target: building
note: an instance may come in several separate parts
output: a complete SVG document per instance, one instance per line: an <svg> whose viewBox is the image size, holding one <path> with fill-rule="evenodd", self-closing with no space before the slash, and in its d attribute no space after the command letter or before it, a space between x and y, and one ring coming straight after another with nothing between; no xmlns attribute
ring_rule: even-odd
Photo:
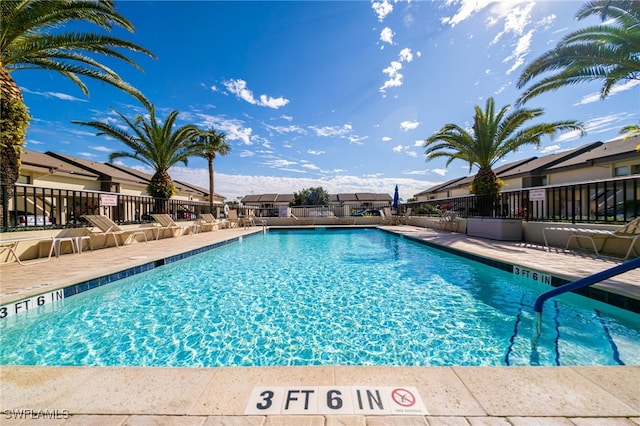
<svg viewBox="0 0 640 426"><path fill-rule="evenodd" d="M50 188L108 192L126 195L148 196L147 187L153 176L135 169L115 164L97 162L64 154L49 152L44 153L28 150L24 150L22 157L22 165L18 183ZM194 185L173 180L178 193L173 197L177 199L196 201L208 201L209 194L208 190ZM224 204L225 197L214 193L214 203Z"/></svg>
<svg viewBox="0 0 640 426"><path fill-rule="evenodd" d="M541 157L532 157L508 163L494 169L498 178L504 181L503 191L517 190L527 188L566 184L574 184L593 180L614 178L640 174L640 152L636 151L636 147L640 142L640 136L635 136L626 140L620 139L608 143L598 142L590 143L574 149ZM433 187L414 195L416 202L469 195L469 189L475 175L459 177Z"/></svg>

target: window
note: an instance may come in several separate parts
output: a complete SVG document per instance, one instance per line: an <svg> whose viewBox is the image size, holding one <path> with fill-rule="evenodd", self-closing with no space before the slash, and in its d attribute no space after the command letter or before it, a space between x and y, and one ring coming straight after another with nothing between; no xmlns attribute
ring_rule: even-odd
<svg viewBox="0 0 640 426"><path fill-rule="evenodd" d="M20 175L18 178L16 183L25 184L31 184L31 177L26 175Z"/></svg>
<svg viewBox="0 0 640 426"><path fill-rule="evenodd" d="M640 164L635 164L631 166L631 174L640 174Z"/></svg>
<svg viewBox="0 0 640 426"><path fill-rule="evenodd" d="M627 166L624 166L620 167L616 167L614 170L614 176L618 177L621 176L625 176L629 174L629 169Z"/></svg>

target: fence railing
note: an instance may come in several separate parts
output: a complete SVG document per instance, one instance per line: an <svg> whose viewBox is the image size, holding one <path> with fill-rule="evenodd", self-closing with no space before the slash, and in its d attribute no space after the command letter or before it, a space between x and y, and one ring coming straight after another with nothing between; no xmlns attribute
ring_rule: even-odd
<svg viewBox="0 0 640 426"><path fill-rule="evenodd" d="M442 210L456 210L460 217L482 216L523 219L529 221L564 221L574 223L614 223L625 222L640 215L640 174L629 177L590 181L572 184L554 185L503 191L495 197L479 196L473 195L433 199L405 204L402 208L412 207L412 214L421 215L439 214Z"/></svg>
<svg viewBox="0 0 640 426"><path fill-rule="evenodd" d="M413 215L438 215L447 210L457 211L460 217L482 216L521 219L529 221L562 221L574 223L616 223L625 222L640 215L640 174L629 177L504 191L494 197L469 195L465 196L442 198L402 204L398 209L401 214L411 207ZM1 185L2 203L0 214L0 231L46 227L57 228L86 225L80 217L84 214L103 214L120 224L152 222L151 213L168 213L176 220L193 220L203 213L214 213L218 218L224 207L218 203L211 212L209 202L175 199L160 199L147 196L68 189L59 189L18 184L14 185ZM249 209L258 217L274 217L291 214L301 217L315 217L376 216L385 207L391 207L388 203L363 203L345 204L341 203L322 206L309 206L291 207L285 214L282 210L288 206L240 206L241 215Z"/></svg>
<svg viewBox="0 0 640 426"><path fill-rule="evenodd" d="M210 213L210 206L208 202L174 199L162 199L150 197L93 191L48 188L17 184L15 185L2 185L2 209L0 213L1 230L5 232L17 229L51 227L59 228L86 225L81 216L85 214L102 214L108 216L115 222L121 224L151 222L151 213L167 213L177 220L194 220L202 213Z"/></svg>
<svg viewBox="0 0 640 426"><path fill-rule="evenodd" d="M59 228L89 225L81 217L86 214L103 214L119 224L131 224L153 222L152 213L168 213L176 220L194 220L204 213L213 213L217 218L223 214L224 204L215 204L212 212L209 202L175 199L162 199L146 196L81 190L49 188L30 185L18 184L14 185L2 185L2 208L0 212L0 232L42 228ZM293 214L300 217L319 217L368 216L379 215L382 208L389 207L389 203L379 204L361 203L318 206L302 206L290 208L285 215ZM259 217L277 217L283 214L279 206L245 206L231 207L238 209L241 216L250 213Z"/></svg>

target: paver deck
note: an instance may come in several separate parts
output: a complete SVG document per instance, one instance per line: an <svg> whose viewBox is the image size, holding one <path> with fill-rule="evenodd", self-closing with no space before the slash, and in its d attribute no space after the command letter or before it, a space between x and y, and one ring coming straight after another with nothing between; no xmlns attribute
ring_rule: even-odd
<svg viewBox="0 0 640 426"><path fill-rule="evenodd" d="M360 367L338 366L302 367L154 368L132 367L45 367L0 365L0 424L43 424L42 416L54 416L47 424L147 425L152 424L207 425L561 425L640 425L640 366L600 367ZM11 264L0 266L0 304L23 299L59 288L253 232L260 232L259 228L239 229L235 228L144 243L135 243L130 246L63 255L48 262L25 266ZM400 386L416 387L429 414L417 416L333 416L329 415L287 416L243 416L253 388L259 386ZM547 251L540 247L470 238L464 235L407 226L393 226L386 229L460 250L572 279L576 279L612 266L617 262L574 253ZM635 270L602 284L611 290L640 300L640 271Z"/></svg>

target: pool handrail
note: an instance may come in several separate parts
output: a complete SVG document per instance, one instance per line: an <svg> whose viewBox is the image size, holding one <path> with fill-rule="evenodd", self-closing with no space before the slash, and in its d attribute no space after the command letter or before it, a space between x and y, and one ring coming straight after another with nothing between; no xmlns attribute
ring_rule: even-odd
<svg viewBox="0 0 640 426"><path fill-rule="evenodd" d="M561 294L592 285L604 280L629 271L636 268L640 267L640 257L634 259L617 265L611 268L596 273L561 286L553 289L540 295L536 300L534 306L534 312L538 313L542 313L544 302L550 298Z"/></svg>
<svg viewBox="0 0 640 426"><path fill-rule="evenodd" d="M613 267L569 283L553 289L540 295L536 300L534 304L534 311L536 315L535 330L532 341L532 354L537 352L537 340L541 333L542 312L544 303L549 298L595 284L604 280L640 267L640 257L634 259L617 265Z"/></svg>

